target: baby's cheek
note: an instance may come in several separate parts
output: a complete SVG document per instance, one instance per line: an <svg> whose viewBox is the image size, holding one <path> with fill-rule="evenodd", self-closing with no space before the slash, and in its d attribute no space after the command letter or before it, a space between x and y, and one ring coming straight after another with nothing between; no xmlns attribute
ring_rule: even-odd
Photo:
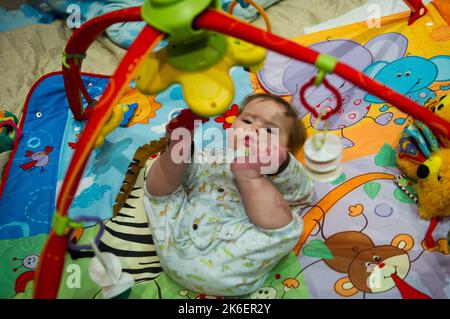
<svg viewBox="0 0 450 319"><path fill-rule="evenodd" d="M280 148L280 145L284 147L283 142L280 138L280 135L276 134L267 134L267 137L261 136L260 136L262 144L263 143L265 143L266 148L270 150L270 151L277 150Z"/></svg>

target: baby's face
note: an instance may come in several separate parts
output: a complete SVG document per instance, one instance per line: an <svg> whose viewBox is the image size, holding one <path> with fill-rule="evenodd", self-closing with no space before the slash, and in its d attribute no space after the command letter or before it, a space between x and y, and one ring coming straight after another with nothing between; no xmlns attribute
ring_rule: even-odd
<svg viewBox="0 0 450 319"><path fill-rule="evenodd" d="M282 105L280 105L273 101L261 99L256 99L249 103L235 120L231 127L235 129L242 129L246 132L253 131L259 136L263 130L267 133L267 137L269 140L274 138L278 139L278 143L286 147L289 141L289 134L293 120L287 116L287 112Z"/></svg>

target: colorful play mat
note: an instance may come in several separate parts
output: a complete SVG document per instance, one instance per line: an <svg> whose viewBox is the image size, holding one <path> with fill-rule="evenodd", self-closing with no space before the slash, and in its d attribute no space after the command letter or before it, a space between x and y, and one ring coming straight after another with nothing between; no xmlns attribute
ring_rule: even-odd
<svg viewBox="0 0 450 319"><path fill-rule="evenodd" d="M330 74L329 79L343 96L343 109L329 120L329 130L341 138L344 147L342 174L330 183L316 182L313 204L298 211L304 221L304 232L293 252L276 266L261 289L246 297L255 298L405 298L404 284L432 298L450 299L450 260L448 253L447 233L450 228L448 217L439 223L433 235L438 245L433 249L425 249L422 240L430 222L418 218L418 205L394 182L402 173L396 165L396 150L400 134L411 118L406 114L339 77ZM173 85L156 95L142 95L132 82L119 102L130 110L119 127L106 137L103 146L94 150L90 156L69 211L71 219L83 216L95 217L103 221L104 229L98 248L114 254L120 259L123 271L131 275L137 284L122 298L207 298L205 294L189 291L173 282L161 268L144 212L142 199L145 173L164 147L165 124L187 106L180 85ZM39 79L30 92L25 106L21 128L23 135L10 161L0 203L0 298L30 298L35 274L42 249L51 228L58 193L85 122L75 120L67 103L62 73L56 72ZM330 55L389 86L422 105L428 100L450 93L450 12L441 12L431 3L427 14L408 27L408 12L382 18L380 28L370 28L363 22L298 37L293 41ZM233 104L239 105L244 97L254 92L267 91L292 101L309 132L315 121L299 103L298 90L316 72L315 67L269 51L264 69L255 75L240 67L233 67L230 73L236 89ZM103 298L100 289L88 276L89 261L94 254L91 250L75 251L66 252L65 266L58 294L58 298ZM82 79L91 97L98 98L104 93L109 77L84 73ZM411 90L409 79L389 75L405 65L412 69L411 76L419 77L437 69L436 76ZM97 234L100 226L93 220L81 231L74 232L71 238L80 245ZM371 277L371 260L385 261L385 270L398 276L400 283L387 276ZM329 92L317 87L310 97L310 104L323 106L330 102ZM226 114L209 121L206 125L225 129ZM303 153L296 155L303 162Z"/></svg>

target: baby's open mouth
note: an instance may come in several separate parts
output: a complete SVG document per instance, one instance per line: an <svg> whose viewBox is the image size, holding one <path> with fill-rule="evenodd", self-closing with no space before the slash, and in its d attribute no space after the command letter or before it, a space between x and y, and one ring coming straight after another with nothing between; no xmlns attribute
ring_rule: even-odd
<svg viewBox="0 0 450 319"><path fill-rule="evenodd" d="M250 147L249 146L251 142L251 138L249 136L245 136L244 140L244 144L246 147Z"/></svg>
<svg viewBox="0 0 450 319"><path fill-rule="evenodd" d="M258 138L256 137L257 138L250 136L245 136L244 141L244 145L247 147L249 147L253 145L253 146L257 146L258 144Z"/></svg>

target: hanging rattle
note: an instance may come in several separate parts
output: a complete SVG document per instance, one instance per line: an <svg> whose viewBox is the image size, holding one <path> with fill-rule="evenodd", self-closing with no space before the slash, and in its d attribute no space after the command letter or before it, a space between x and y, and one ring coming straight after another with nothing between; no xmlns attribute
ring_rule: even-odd
<svg viewBox="0 0 450 319"><path fill-rule="evenodd" d="M318 74L303 86L300 91L300 101L316 120L313 125L314 133L306 140L304 148L304 155L307 168L312 178L318 181L327 182L333 181L339 177L341 173L342 151L341 139L334 134L328 132L328 121L329 117L337 113L342 107L342 98L338 90L331 85L325 78L326 73L330 73L334 70L337 60L332 56L321 54L315 63L319 70ZM318 113L315 108L308 103L305 97L306 90L313 86L320 86L322 83L336 98L336 107L323 109ZM320 121L325 121L323 132L319 133L317 128Z"/></svg>
<svg viewBox="0 0 450 319"><path fill-rule="evenodd" d="M101 252L98 246L100 244L100 240L104 232L104 226L103 221L99 218L91 216L82 216L69 221L73 228L70 232L68 243L69 250L74 252L76 251L80 252L84 250L93 250L94 256L91 260L88 267L88 272L90 277L93 282L100 286L102 292L102 296L107 299L114 298L120 298L123 296L127 295L134 284L134 279L130 274L123 272L122 266L118 257L109 252ZM88 239L89 245L83 244L75 244L69 239L71 238L75 228L82 227L81 222L96 222L100 229L94 239L90 238Z"/></svg>

